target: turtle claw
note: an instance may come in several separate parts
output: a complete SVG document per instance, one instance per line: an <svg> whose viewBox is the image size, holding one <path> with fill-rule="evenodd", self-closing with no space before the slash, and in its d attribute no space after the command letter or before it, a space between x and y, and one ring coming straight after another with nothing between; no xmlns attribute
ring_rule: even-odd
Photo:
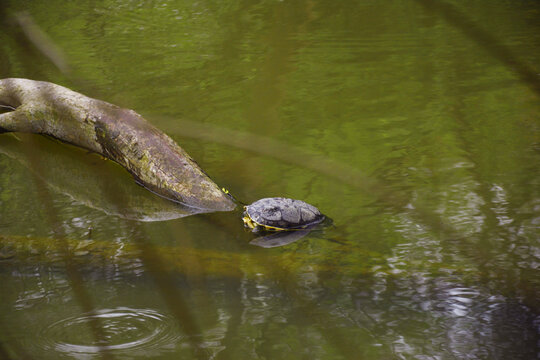
<svg viewBox="0 0 540 360"><path fill-rule="evenodd" d="M258 225L251 220L252 219L248 217L250 216L244 216L242 219L244 223L244 225L248 228L252 229L253 231L257 231L258 227Z"/></svg>

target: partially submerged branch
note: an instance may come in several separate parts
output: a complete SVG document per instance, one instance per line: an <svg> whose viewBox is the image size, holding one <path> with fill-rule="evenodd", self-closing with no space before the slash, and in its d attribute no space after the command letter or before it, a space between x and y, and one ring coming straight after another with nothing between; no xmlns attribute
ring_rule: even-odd
<svg viewBox="0 0 540 360"><path fill-rule="evenodd" d="M4 110L12 110L0 114L0 132L22 132L44 134L100 154L118 163L128 170L141 185L162 196L192 207L221 211L227 211L235 208L234 202L211 180L191 157L169 137L132 110L124 109L103 101L93 99L55 84L24 79L0 79L0 103Z"/></svg>

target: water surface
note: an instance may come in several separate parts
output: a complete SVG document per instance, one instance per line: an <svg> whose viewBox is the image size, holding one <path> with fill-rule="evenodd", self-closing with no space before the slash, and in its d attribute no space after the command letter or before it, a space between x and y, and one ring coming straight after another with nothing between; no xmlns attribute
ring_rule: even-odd
<svg viewBox="0 0 540 360"><path fill-rule="evenodd" d="M0 135L0 354L6 358L157 359L532 359L540 356L540 194L539 119L540 7L536 1L506 2L477 1L469 4L414 1L185 2L181 1L60 1L34 2L17 0L3 5L0 38L0 75L50 81L139 112L181 144L219 185L228 189L240 202L249 203L266 196L287 196L313 203L334 221L332 225L282 247L262 248L251 243L257 236L244 229L238 212L191 215L137 186L124 170L87 152L37 136ZM36 34L47 34L48 56L36 41Z"/></svg>

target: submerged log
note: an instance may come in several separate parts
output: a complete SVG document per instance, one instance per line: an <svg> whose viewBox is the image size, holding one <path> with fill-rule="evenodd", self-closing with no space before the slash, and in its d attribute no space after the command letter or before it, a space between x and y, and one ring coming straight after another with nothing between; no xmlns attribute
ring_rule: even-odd
<svg viewBox="0 0 540 360"><path fill-rule="evenodd" d="M20 132L44 134L74 145L90 150L116 162L128 170L138 183L159 195L182 204L202 209L221 211L228 211L235 208L235 203L211 180L191 157L167 135L146 121L143 117L132 110L122 108L103 101L91 98L58 85L46 82L12 78L0 80L0 104L7 112L0 114L0 132Z"/></svg>

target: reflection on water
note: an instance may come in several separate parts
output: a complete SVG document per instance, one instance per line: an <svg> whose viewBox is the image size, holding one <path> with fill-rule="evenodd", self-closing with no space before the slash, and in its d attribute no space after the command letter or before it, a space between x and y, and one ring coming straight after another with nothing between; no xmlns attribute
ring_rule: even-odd
<svg viewBox="0 0 540 360"><path fill-rule="evenodd" d="M73 148L68 151L61 145L35 135L19 134L14 136L10 134L3 137L0 142L0 153L20 163L32 171L32 159L28 155L28 149L31 148L41 167L35 174L49 186L57 192L65 194L75 202L98 210L108 215L114 215L128 220L149 221L165 221L204 212L205 211L180 205L154 195L136 185L131 177L124 173L114 163L105 161L98 156ZM74 218L73 223L80 223L82 219ZM75 182L78 186L72 186Z"/></svg>
<svg viewBox="0 0 540 360"><path fill-rule="evenodd" d="M268 234L264 236L259 236L250 242L250 244L258 246L265 248L270 248L275 247L284 246L301 239L310 233L310 230L298 230L300 231L284 232L280 232L272 234Z"/></svg>
<svg viewBox="0 0 540 360"><path fill-rule="evenodd" d="M91 3L50 0L46 2L9 1L1 9L0 77L20 76L57 82L93 96L137 110L179 142L217 182L246 204L268 195L299 198L315 205L335 221L333 226L300 238L259 239L243 228L239 213L188 214L137 187L122 169L64 145L0 135L0 329L0 353L15 358L56 359L60 358L253 359L532 359L538 357L540 336L540 291L538 230L540 221L537 79L526 74L538 63L538 2L478 2L448 6L438 1L403 1L187 2L164 0L149 2L96 1ZM24 10L62 51L73 73L67 78L37 50L10 18L10 12ZM48 186L36 188L36 177Z"/></svg>

